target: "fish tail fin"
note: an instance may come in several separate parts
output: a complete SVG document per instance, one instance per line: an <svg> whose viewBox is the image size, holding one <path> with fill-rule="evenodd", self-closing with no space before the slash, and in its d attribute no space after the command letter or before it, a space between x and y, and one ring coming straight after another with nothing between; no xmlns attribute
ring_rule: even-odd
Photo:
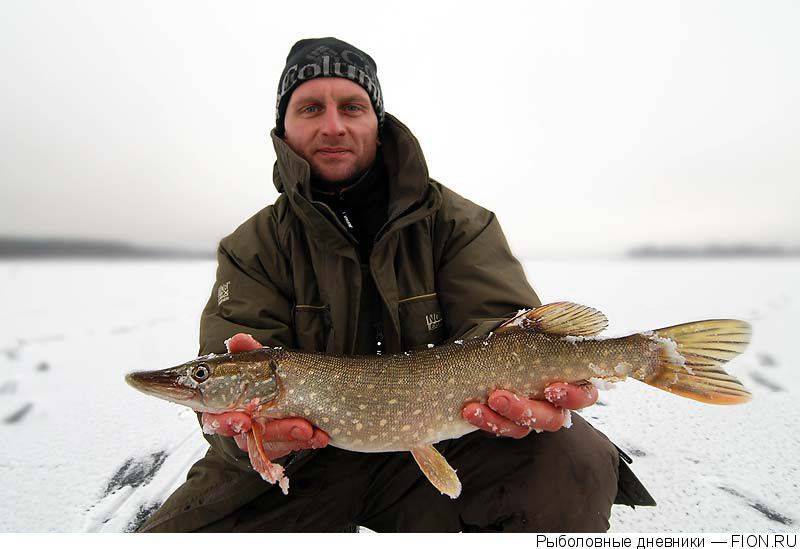
<svg viewBox="0 0 800 549"><path fill-rule="evenodd" d="M662 328L643 335L651 341L651 350L658 351L658 365L654 374L643 380L650 385L687 398L710 404L738 404L750 401L751 395L739 380L725 372L723 365L743 352L749 343L752 330L748 323L737 320L706 320Z"/></svg>

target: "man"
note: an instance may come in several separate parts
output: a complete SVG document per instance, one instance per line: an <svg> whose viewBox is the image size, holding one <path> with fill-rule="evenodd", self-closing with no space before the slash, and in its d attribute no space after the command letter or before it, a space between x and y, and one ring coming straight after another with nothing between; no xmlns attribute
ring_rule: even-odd
<svg viewBox="0 0 800 549"><path fill-rule="evenodd" d="M511 252L494 215L430 178L418 143L407 127L386 112L373 58L353 46L333 38L301 40L291 49L278 87L277 122L271 135L277 155L273 179L281 196L219 243L217 282L201 318L200 353L240 352L268 344L329 353L358 354L393 353L486 334L518 310L541 305ZM548 401L532 401L504 390L493 391L486 403L466 403L461 415L482 430L436 446L458 472L464 491L455 501L437 493L407 453L367 454L349 452L328 446L329 435L300 417L266 423L270 458L284 464L292 483L288 497L253 473L245 451L250 418L236 412L201 418L211 449L189 472L187 480L141 528L145 531L340 531L355 523L380 531L606 531L612 503L649 504L653 501L620 459L616 447L585 421L566 411L592 405L598 396L594 387L557 384L547 392Z"/></svg>

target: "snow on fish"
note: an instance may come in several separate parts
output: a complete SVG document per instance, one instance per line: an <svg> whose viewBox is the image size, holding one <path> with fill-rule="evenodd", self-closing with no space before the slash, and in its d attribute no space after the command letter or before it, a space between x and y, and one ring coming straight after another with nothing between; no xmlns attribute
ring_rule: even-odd
<svg viewBox="0 0 800 549"><path fill-rule="evenodd" d="M592 382L596 384L620 382L629 377L674 394L709 404L740 404L752 397L739 380L725 372L722 365L743 352L750 340L751 326L740 320L705 320L614 338L596 337L609 324L604 314L589 307L568 302L559 302L520 312L488 336L392 355L331 355L271 347L241 353L204 356L170 369L129 373L125 380L141 392L190 407L197 412L221 413L241 410L255 419L305 418L328 433L331 445L353 452L380 452L410 451L420 468L435 487L452 498L459 497L462 488L456 473L432 444L464 435L478 429L463 419L460 411L466 402L484 402L493 389L505 389L528 398L543 399L546 386L556 382ZM261 424L254 420L247 440L252 467L269 483L277 483L286 494L289 484L282 467L267 460Z"/></svg>

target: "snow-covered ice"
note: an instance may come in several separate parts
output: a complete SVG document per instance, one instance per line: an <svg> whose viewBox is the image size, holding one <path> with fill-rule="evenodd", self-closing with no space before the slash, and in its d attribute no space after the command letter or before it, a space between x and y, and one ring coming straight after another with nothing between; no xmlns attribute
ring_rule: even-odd
<svg viewBox="0 0 800 549"><path fill-rule="evenodd" d="M525 264L527 276L543 302L567 300L597 308L609 318L609 327L602 336L625 335L701 319L736 318L752 323L753 339L746 352L725 367L753 392L753 401L741 406L711 406L678 397L631 380L615 384L616 390L601 393L600 404L580 413L635 459L631 466L657 501L658 507L633 509L614 505L610 530L620 532L679 531L688 532L757 531L796 531L800 520L800 472L794 458L800 451L796 425L800 419L800 403L797 399L800 380L796 370L797 352L793 349L800 312L800 260L600 260L529 262Z"/></svg>
<svg viewBox="0 0 800 549"><path fill-rule="evenodd" d="M190 465L204 453L207 446L194 413L177 405L142 395L124 384L123 375L132 370L164 368L184 362L196 354L198 319L211 290L216 265L205 261L0 261L0 295L4 313L0 318L0 479L0 532L123 531L133 529L183 481ZM615 391L601 393L601 403L581 413L635 459L632 466L659 504L656 508L613 507L612 532L795 531L800 523L800 475L794 457L800 453L798 387L793 346L800 307L800 262L795 260L708 260L687 262L671 260L527 261L527 276L543 302L567 300L593 307L606 314L611 324L603 335L623 335L706 318L738 318L754 324L753 343L729 368L755 394L751 404L717 408L670 395L632 380L618 384Z"/></svg>
<svg viewBox="0 0 800 549"><path fill-rule="evenodd" d="M211 262L153 262L34 261L28 262L0 262L0 294L4 313L0 319L0 386L8 389L0 393L0 491L0 532L126 531L142 519L184 481L188 466L201 457L207 447L195 414L186 408L139 394L124 383L123 375L129 371L161 368L182 363L197 353L197 321L213 282L214 266ZM9 423L8 418L28 405L28 413Z"/></svg>

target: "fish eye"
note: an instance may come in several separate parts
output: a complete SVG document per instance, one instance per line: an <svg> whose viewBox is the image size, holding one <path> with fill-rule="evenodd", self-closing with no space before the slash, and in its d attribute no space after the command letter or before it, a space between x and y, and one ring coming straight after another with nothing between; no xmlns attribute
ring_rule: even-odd
<svg viewBox="0 0 800 549"><path fill-rule="evenodd" d="M201 363L194 367L191 375L196 381L201 382L205 381L210 376L210 370L206 363Z"/></svg>

